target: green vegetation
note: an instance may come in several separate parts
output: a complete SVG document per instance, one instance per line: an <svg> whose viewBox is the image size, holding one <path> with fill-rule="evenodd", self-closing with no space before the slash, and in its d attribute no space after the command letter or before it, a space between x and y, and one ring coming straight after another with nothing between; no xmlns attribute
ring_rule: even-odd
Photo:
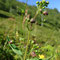
<svg viewBox="0 0 60 60"><path fill-rule="evenodd" d="M37 7L35 6L26 5L25 3L22 3L15 0L11 1L13 0L0 0L0 60L24 60L24 58L21 57L24 57L25 52L26 54L25 59L27 60L59 60L60 58L60 19L59 15L60 17L60 12L55 8L56 9L52 9L46 8L47 12L48 10L48 14L47 16L43 15L42 16L40 11L39 13L35 19L37 23L32 25L33 26L31 31L30 26L29 24L29 28L30 30L27 29L26 25L26 23L22 29L23 20L25 15L25 10L29 9L28 10L28 14L30 14L30 19L33 18L36 13L35 13L37 9ZM36 2L37 4L40 2ZM43 7L42 9L44 9L44 5ZM44 0L43 3L45 3ZM48 1L47 3L49 3ZM37 6L39 6L38 4ZM41 9L39 10L41 11ZM43 18L43 22L42 20ZM27 50L26 48L27 46ZM46 59L43 59L44 58Z"/></svg>

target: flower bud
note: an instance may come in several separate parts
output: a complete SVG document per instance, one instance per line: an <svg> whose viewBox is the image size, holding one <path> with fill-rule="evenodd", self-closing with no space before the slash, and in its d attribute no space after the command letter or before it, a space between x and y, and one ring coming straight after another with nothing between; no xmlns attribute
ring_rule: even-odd
<svg viewBox="0 0 60 60"><path fill-rule="evenodd" d="M31 23L35 23L35 21L33 17L30 21Z"/></svg>
<svg viewBox="0 0 60 60"><path fill-rule="evenodd" d="M41 8L45 9L45 7L43 7Z"/></svg>
<svg viewBox="0 0 60 60"><path fill-rule="evenodd" d="M11 44L13 43L13 42L12 40L7 43Z"/></svg>
<svg viewBox="0 0 60 60"><path fill-rule="evenodd" d="M40 4L42 4L42 1L40 1Z"/></svg>
<svg viewBox="0 0 60 60"><path fill-rule="evenodd" d="M37 1L36 4L39 4L39 1Z"/></svg>
<svg viewBox="0 0 60 60"><path fill-rule="evenodd" d="M48 13L49 12L45 11L44 10L43 15L48 15Z"/></svg>
<svg viewBox="0 0 60 60"><path fill-rule="evenodd" d="M44 0L42 1L43 5L46 1Z"/></svg>
<svg viewBox="0 0 60 60"><path fill-rule="evenodd" d="M46 4L49 4L49 1L47 1Z"/></svg>
<svg viewBox="0 0 60 60"><path fill-rule="evenodd" d="M30 55L33 57L36 57L36 53L33 51L33 53L32 51Z"/></svg>

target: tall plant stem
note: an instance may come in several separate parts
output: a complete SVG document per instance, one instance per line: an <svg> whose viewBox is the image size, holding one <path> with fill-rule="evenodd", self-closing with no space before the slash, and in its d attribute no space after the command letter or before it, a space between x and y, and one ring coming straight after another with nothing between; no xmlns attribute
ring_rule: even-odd
<svg viewBox="0 0 60 60"><path fill-rule="evenodd" d="M33 18L35 19L39 13L39 11L40 13L39 8L36 12L35 16Z"/></svg>
<svg viewBox="0 0 60 60"><path fill-rule="evenodd" d="M26 59L27 51L28 51L29 39L30 35L30 31L28 31L28 37L26 49L24 57L24 60Z"/></svg>
<svg viewBox="0 0 60 60"><path fill-rule="evenodd" d="M33 18L35 19L37 17L38 13L38 10Z"/></svg>

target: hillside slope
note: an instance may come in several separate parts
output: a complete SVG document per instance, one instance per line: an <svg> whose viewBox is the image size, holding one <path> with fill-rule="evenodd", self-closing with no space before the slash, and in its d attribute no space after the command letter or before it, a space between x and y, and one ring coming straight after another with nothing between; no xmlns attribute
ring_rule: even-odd
<svg viewBox="0 0 60 60"><path fill-rule="evenodd" d="M39 14L36 19L38 23L37 25L33 24L33 29L30 34L31 34L30 37L32 41L32 37L35 37L36 39L36 43L37 43L41 46L39 47L43 46L43 47L47 45L52 45L50 46L55 47L55 49L60 47L60 11L59 13L57 9L51 9L47 8L49 15L47 16L43 16L43 18L47 19L42 23L44 23L42 27L41 24L41 18ZM1 47L3 47L4 44L6 40L7 35L9 35L11 40L17 41L16 42L17 44L18 40L15 40L15 34L17 30L19 34L19 38L22 37L26 38L24 39L27 40L28 32L27 33L27 28L25 27L23 31L22 27L22 23L24 15L24 13L22 15L21 11L24 10L25 11L26 8L24 3L18 2L17 2L19 9L18 11L20 12L16 12L16 10L12 10L15 11L14 13L5 11L4 10L0 10L0 46L1 46L0 48L3 49ZM32 15L31 16L31 18L35 15L36 9L38 7L34 6L29 6L28 4L27 8L28 6L28 14ZM3 52L1 56L0 54L0 58L3 54ZM5 58L3 56L2 60ZM60 54L60 51L59 52Z"/></svg>

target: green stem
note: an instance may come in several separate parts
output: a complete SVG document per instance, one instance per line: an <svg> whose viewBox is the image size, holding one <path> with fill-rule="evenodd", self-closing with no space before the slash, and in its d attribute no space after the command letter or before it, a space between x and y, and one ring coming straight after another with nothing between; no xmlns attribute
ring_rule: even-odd
<svg viewBox="0 0 60 60"><path fill-rule="evenodd" d="M30 55L33 50L33 46L32 46L30 51L28 55L28 59Z"/></svg>
<svg viewBox="0 0 60 60"><path fill-rule="evenodd" d="M35 19L39 13L40 12L38 8L35 15L33 18Z"/></svg>
<svg viewBox="0 0 60 60"><path fill-rule="evenodd" d="M4 45L3 50L5 50L8 40L7 39Z"/></svg>
<svg viewBox="0 0 60 60"><path fill-rule="evenodd" d="M18 57L22 60L23 60L21 56Z"/></svg>
<svg viewBox="0 0 60 60"><path fill-rule="evenodd" d="M29 41L30 31L28 31L28 36L27 45L24 57L24 60L26 59L26 57L28 49Z"/></svg>
<svg viewBox="0 0 60 60"><path fill-rule="evenodd" d="M35 19L37 17L38 13L38 10L33 18Z"/></svg>

